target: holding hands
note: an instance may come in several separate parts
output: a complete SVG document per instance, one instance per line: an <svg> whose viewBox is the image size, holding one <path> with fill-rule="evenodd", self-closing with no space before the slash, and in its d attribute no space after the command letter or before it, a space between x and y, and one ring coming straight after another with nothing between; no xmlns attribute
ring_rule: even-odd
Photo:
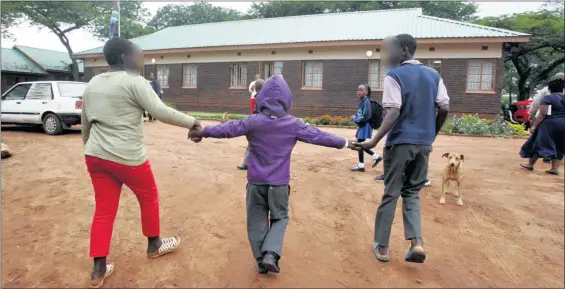
<svg viewBox="0 0 565 289"><path fill-rule="evenodd" d="M201 135L202 127L199 120L196 120L192 128L191 127L188 134L188 138L196 143L202 142L201 141L202 139Z"/></svg>

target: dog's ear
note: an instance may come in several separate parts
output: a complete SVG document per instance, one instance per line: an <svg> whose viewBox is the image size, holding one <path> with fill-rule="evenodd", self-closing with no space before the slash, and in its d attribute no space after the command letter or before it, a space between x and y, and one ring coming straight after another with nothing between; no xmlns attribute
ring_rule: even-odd
<svg viewBox="0 0 565 289"><path fill-rule="evenodd" d="M461 154L460 157L460 158L463 163L464 159L464 155Z"/></svg>
<svg viewBox="0 0 565 289"><path fill-rule="evenodd" d="M442 156L442 158L445 158L449 156L449 153L444 153Z"/></svg>

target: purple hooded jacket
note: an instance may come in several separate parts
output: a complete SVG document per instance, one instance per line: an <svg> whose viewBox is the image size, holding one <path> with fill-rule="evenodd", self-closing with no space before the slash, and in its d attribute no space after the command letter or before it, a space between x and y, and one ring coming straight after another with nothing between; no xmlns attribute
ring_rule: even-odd
<svg viewBox="0 0 565 289"><path fill-rule="evenodd" d="M291 152L298 141L340 149L346 147L347 143L346 139L320 130L303 122L287 113L292 105L292 96L288 85L280 75L276 75L269 78L264 84L257 99L257 106L260 113L251 115L244 119L231 121L217 126L208 126L203 129L201 136L205 138L232 138L245 135L249 143L248 182L252 184L263 185L281 185L288 184L290 180L290 166Z"/></svg>

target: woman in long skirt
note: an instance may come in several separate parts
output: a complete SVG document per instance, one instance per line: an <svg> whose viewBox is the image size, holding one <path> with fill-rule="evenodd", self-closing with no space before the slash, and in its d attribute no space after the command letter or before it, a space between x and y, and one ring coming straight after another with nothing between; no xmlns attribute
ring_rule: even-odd
<svg viewBox="0 0 565 289"><path fill-rule="evenodd" d="M523 146L520 152L520 156L524 158L528 158L529 162L520 164L522 168L532 171L536 162L540 158L551 158L551 169L545 172L552 175L559 175L558 169L565 153L565 99L563 94L564 88L564 80L555 77L547 84L551 94L546 96L541 100L540 113L530 130L532 134Z"/></svg>

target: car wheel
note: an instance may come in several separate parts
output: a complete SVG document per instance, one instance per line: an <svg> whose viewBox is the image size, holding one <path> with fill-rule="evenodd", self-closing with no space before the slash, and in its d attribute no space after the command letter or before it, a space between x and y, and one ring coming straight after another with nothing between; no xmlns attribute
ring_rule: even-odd
<svg viewBox="0 0 565 289"><path fill-rule="evenodd" d="M44 117L43 122L43 128L45 132L49 135L58 135L62 133L63 131L63 126L61 121L55 114L49 113Z"/></svg>

